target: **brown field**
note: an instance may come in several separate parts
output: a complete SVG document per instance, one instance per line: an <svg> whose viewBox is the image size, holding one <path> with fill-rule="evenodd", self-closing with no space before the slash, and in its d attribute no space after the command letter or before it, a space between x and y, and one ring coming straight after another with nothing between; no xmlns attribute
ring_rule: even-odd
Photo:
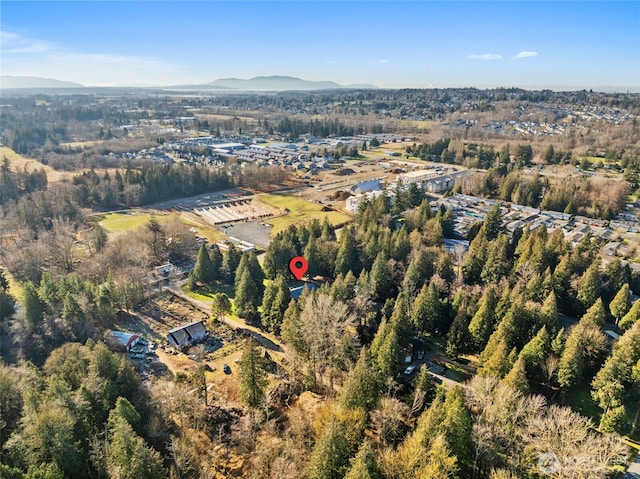
<svg viewBox="0 0 640 479"><path fill-rule="evenodd" d="M10 169L21 171L25 169L28 171L33 171L39 169L45 170L49 182L57 182L74 175L76 173L57 171L47 165L45 165L34 159L27 158L17 153L5 146L0 146L0 158L9 158Z"/></svg>
<svg viewBox="0 0 640 479"><path fill-rule="evenodd" d="M216 120L220 121L225 121L234 119L238 119L242 121L246 121L248 123L257 123L257 120L255 118L247 116L240 116L233 113L226 114L214 114L194 112L195 117L200 120L214 121Z"/></svg>

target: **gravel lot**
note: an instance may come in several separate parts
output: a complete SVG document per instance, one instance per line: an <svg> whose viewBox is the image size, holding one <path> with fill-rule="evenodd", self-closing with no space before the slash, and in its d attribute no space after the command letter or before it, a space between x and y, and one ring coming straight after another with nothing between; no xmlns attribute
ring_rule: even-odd
<svg viewBox="0 0 640 479"><path fill-rule="evenodd" d="M227 228L216 228L229 236L252 243L262 248L267 248L271 241L269 234L271 227L272 226L263 224L261 220L235 223L231 226Z"/></svg>

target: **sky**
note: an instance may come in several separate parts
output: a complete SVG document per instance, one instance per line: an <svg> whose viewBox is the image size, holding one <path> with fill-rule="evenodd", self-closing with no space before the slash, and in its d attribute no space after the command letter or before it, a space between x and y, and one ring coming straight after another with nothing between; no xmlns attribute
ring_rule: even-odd
<svg viewBox="0 0 640 479"><path fill-rule="evenodd" d="M420 88L469 86L481 88L504 87L612 90L640 89L640 1L495 1L315 1L194 1L106 1L39 2L1 0L0 5L0 74L34 76L76 82L91 86L200 84L227 77L244 78L271 75L289 75L311 80L331 80L344 85L366 83L388 88L416 87Z"/></svg>

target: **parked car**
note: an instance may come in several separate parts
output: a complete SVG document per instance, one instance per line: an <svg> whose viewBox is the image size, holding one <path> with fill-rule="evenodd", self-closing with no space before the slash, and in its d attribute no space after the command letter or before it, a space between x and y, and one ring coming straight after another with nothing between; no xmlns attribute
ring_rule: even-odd
<svg viewBox="0 0 640 479"><path fill-rule="evenodd" d="M404 374L407 375L412 375L416 368L414 365L410 365L404 370Z"/></svg>
<svg viewBox="0 0 640 479"><path fill-rule="evenodd" d="M228 364L224 364L223 367L223 372L226 374L231 374L232 372L230 366Z"/></svg>

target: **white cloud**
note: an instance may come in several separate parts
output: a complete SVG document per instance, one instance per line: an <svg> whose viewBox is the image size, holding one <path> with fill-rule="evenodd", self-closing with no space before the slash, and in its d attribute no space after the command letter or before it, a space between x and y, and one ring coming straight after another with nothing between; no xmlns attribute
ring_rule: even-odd
<svg viewBox="0 0 640 479"><path fill-rule="evenodd" d="M133 83L146 83L157 84L180 83L187 80L179 67L165 62L157 58L96 52L84 52L72 50L53 43L26 37L13 32L2 31L0 35L0 50L3 60L2 74L43 77L76 82L91 86L104 86Z"/></svg>
<svg viewBox="0 0 640 479"><path fill-rule="evenodd" d="M502 59L502 55L498 54L493 54L488 53L484 54L472 54L467 56L468 59L485 61L498 60Z"/></svg>
<svg viewBox="0 0 640 479"><path fill-rule="evenodd" d="M0 51L4 54L19 54L45 52L50 50L54 47L49 43L43 41L27 38L12 32L4 31L0 31Z"/></svg>
<svg viewBox="0 0 640 479"><path fill-rule="evenodd" d="M538 55L538 52L532 51L523 51L516 54L513 58L512 56L512 60L534 57Z"/></svg>
<svg viewBox="0 0 640 479"><path fill-rule="evenodd" d="M376 63L379 64L386 64L390 62L388 60L383 58L384 59L378 59Z"/></svg>

